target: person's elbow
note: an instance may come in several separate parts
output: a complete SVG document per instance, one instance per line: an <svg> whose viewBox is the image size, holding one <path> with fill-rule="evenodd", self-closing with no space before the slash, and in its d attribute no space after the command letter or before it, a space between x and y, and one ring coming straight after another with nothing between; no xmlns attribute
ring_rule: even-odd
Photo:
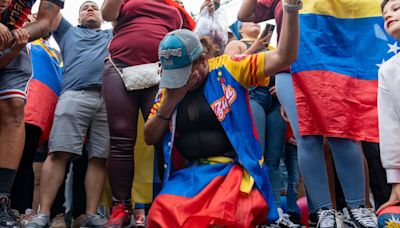
<svg viewBox="0 0 400 228"><path fill-rule="evenodd" d="M118 17L111 14L105 13L103 13L103 17L104 21L111 22L116 20L117 18Z"/></svg>
<svg viewBox="0 0 400 228"><path fill-rule="evenodd" d="M240 11L237 16L237 19L242 22L246 22L247 21L246 18L247 20L247 15L244 13Z"/></svg>
<svg viewBox="0 0 400 228"><path fill-rule="evenodd" d="M298 56L297 51L296 53L292 53L290 54L286 57L287 61L287 63L285 64L290 65L298 60Z"/></svg>
<svg viewBox="0 0 400 228"><path fill-rule="evenodd" d="M297 61L298 57L298 56L297 52L293 52L286 54L282 54L278 57L280 60L280 65L282 65L282 68L286 68L288 67L292 64Z"/></svg>
<svg viewBox="0 0 400 228"><path fill-rule="evenodd" d="M40 37L44 37L48 35L48 34L52 32L53 25L53 21L48 19L41 19L43 20L38 20L37 23L39 31Z"/></svg>
<svg viewBox="0 0 400 228"><path fill-rule="evenodd" d="M252 14L244 11L240 10L237 16L237 19L242 22L251 22L253 21Z"/></svg>
<svg viewBox="0 0 400 228"><path fill-rule="evenodd" d="M111 22L117 20L119 13L120 12L111 12L111 11L106 8L108 7L103 7L101 10L102 15L103 19L104 20L108 22Z"/></svg>

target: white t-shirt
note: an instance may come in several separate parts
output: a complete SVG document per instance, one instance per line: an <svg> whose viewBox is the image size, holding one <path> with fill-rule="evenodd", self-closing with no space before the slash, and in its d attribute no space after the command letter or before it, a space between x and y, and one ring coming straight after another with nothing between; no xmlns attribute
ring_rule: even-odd
<svg viewBox="0 0 400 228"><path fill-rule="evenodd" d="M378 94L378 110L379 124L380 142L381 158L383 166L386 170L388 183L400 183L400 54L394 56L382 65L379 71Z"/></svg>

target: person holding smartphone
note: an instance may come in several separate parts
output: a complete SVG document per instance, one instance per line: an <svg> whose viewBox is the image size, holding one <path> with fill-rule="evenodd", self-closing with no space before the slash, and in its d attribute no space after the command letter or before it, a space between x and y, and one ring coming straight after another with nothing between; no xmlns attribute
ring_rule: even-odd
<svg viewBox="0 0 400 228"><path fill-rule="evenodd" d="M224 55L209 59L196 35L186 30L178 30L168 34L160 44L159 55L163 71L160 84L161 88L146 123L144 133L146 143L155 145L163 141L166 162L163 188L153 204L148 216L148 227L253 227L265 223L267 219L274 221L279 217L269 182L268 173L257 137L248 104L247 88L251 86L266 86L269 81L269 76L287 67L296 59L299 39L298 11L286 11L284 15L285 21L281 44L276 50L249 55ZM283 0L294 8L299 6L296 0ZM178 158L187 162L178 162ZM247 179L250 177L250 182L243 181Z"/></svg>
<svg viewBox="0 0 400 228"><path fill-rule="evenodd" d="M300 218L296 204L297 196L297 192L291 191L288 204L288 214L283 213L280 200L281 192L281 180L280 161L284 154L285 140L286 124L280 114L280 110L281 106L276 96L275 89L275 76L271 76L269 85L253 87L249 88L249 95L253 118L259 135L260 143L265 159L266 163L270 170L269 176L275 201L278 207L279 219L272 224L281 227L299 227L300 223ZM265 51L268 51L268 45L272 35L275 26L271 24L266 24L265 28L261 33L259 24L252 22L243 22L237 21L230 27L233 33L236 34L238 40L230 42L225 50L225 54L235 55L236 54L252 54ZM297 180L299 175L297 170L290 170L289 175ZM293 156L294 161L291 162L297 163L297 159Z"/></svg>

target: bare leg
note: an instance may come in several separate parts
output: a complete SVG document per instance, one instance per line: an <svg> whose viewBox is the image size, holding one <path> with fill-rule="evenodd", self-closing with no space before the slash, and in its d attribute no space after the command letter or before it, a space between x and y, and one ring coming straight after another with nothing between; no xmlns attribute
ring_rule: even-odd
<svg viewBox="0 0 400 228"><path fill-rule="evenodd" d="M9 169L13 170L17 170L22 154L24 145L25 137L24 110L25 101L20 98L12 98L10 99L0 100L0 167Z"/></svg>
<svg viewBox="0 0 400 228"><path fill-rule="evenodd" d="M85 181L86 195L86 214L97 214L97 209L103 190L106 177L106 160L101 158L96 158L92 157L94 158L89 159L88 166L86 173Z"/></svg>
<svg viewBox="0 0 400 228"><path fill-rule="evenodd" d="M43 162L35 162L33 163L34 179L34 190L32 206L33 213L35 214L39 211L38 210L40 199L40 194L39 196L40 190L40 179Z"/></svg>
<svg viewBox="0 0 400 228"><path fill-rule="evenodd" d="M52 206L54 200L61 185L64 180L66 165L71 154L66 152L57 152L49 154L43 165L41 174L40 183L40 213L44 213L50 216L50 210Z"/></svg>

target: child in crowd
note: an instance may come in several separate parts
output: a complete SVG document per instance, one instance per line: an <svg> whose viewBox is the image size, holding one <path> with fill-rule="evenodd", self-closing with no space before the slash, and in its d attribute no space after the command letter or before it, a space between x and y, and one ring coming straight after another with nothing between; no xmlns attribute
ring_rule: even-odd
<svg viewBox="0 0 400 228"><path fill-rule="evenodd" d="M398 55L396 55L382 65L379 71L378 96L378 106L379 128L380 139L381 159L387 174L387 182L392 184L392 189L390 198L388 202L381 206L378 212L384 208L397 203L400 199L400 144L397 137L400 133L400 60ZM396 39L400 39L400 11L398 10L400 6L400 1L396 0L384 0L381 6L385 23L385 29L389 35Z"/></svg>

